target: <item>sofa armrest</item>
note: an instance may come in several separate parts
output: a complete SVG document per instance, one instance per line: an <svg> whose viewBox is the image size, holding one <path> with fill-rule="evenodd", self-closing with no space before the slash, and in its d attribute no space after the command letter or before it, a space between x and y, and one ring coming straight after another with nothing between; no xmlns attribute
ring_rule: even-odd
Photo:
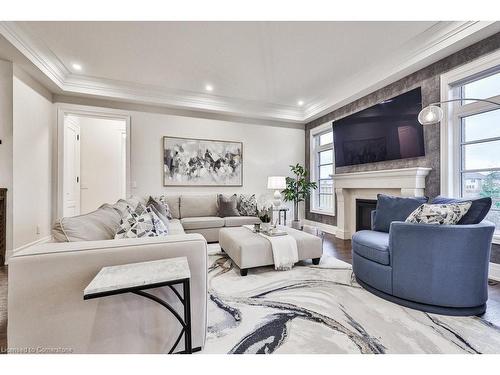
<svg viewBox="0 0 500 375"><path fill-rule="evenodd" d="M390 261L393 271L393 293L402 298L419 301L424 303L446 305L452 307L462 307L479 306L487 301L487 282L491 243L495 227L492 223L484 221L474 225L439 225L417 224L398 222L391 223L389 238Z"/></svg>
<svg viewBox="0 0 500 375"><path fill-rule="evenodd" d="M85 301L83 299L83 290L95 276L102 267L186 256L191 272L191 302L193 347L204 346L206 331L207 285L207 243L201 235L190 234L151 238L63 243L45 243L25 249L11 257L9 265L8 318L8 337L9 347L58 348L67 348L76 353L161 353L171 347L179 333L180 327L176 319L160 305L130 293ZM178 311L182 312L182 306L168 286L151 290L154 294L167 301ZM182 339L177 350L183 350Z"/></svg>

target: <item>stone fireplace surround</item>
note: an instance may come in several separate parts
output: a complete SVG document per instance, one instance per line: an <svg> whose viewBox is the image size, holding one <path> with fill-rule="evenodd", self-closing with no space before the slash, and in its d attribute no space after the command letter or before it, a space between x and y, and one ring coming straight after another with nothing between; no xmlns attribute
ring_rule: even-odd
<svg viewBox="0 0 500 375"><path fill-rule="evenodd" d="M424 196L425 184L425 180L432 168L420 167L408 168L337 174L333 175L334 181L335 191L337 199L337 222L336 237L345 240L350 240L356 229L356 199L376 199L379 193L398 196Z"/></svg>

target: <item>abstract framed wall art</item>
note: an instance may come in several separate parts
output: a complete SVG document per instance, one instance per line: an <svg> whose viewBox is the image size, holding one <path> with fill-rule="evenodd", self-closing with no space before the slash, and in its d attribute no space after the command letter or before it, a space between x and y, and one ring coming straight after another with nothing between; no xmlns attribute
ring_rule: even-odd
<svg viewBox="0 0 500 375"><path fill-rule="evenodd" d="M243 186L243 146L242 142L174 137L165 136L163 139L163 186Z"/></svg>

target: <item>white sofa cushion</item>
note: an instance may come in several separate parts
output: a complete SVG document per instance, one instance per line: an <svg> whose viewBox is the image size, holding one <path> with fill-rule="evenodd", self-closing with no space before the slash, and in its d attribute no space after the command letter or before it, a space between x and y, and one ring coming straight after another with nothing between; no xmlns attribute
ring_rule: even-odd
<svg viewBox="0 0 500 375"><path fill-rule="evenodd" d="M182 219L186 218L195 217L214 217L218 215L217 202L217 194L208 194L206 195L181 195L180 200L180 214Z"/></svg>
<svg viewBox="0 0 500 375"><path fill-rule="evenodd" d="M245 225L250 225L258 223L261 223L261 221L258 217L254 216L233 216L231 217L225 217L224 219L226 228L227 227L233 227Z"/></svg>
<svg viewBox="0 0 500 375"><path fill-rule="evenodd" d="M169 235L174 235L185 234L185 233L184 229L179 219L171 219L173 220L169 220L167 225L168 227L168 231Z"/></svg>
<svg viewBox="0 0 500 375"><path fill-rule="evenodd" d="M181 223L185 230L201 229L210 228L219 228L224 226L224 219L219 217L213 216L208 216L204 217L190 217L181 219Z"/></svg>

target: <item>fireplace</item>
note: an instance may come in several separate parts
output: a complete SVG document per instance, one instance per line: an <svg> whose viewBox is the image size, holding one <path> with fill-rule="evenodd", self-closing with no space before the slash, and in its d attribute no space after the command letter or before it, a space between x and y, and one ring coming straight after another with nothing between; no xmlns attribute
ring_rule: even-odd
<svg viewBox="0 0 500 375"><path fill-rule="evenodd" d="M355 199L356 217L356 231L363 230L371 230L371 212L376 209L377 200L371 199Z"/></svg>

